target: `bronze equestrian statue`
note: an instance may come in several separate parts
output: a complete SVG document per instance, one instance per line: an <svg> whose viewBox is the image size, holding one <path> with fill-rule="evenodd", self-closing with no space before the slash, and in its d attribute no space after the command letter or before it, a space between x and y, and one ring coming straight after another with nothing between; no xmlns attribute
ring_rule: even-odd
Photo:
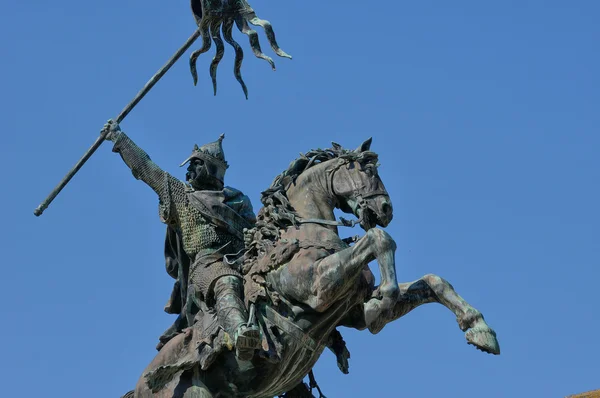
<svg viewBox="0 0 600 398"><path fill-rule="evenodd" d="M378 333L386 325L424 303L439 302L454 313L468 343L487 353L500 354L495 332L486 323L482 314L458 295L446 280L431 274L412 282L398 284L394 256L396 244L383 229L392 221L393 211L391 200L378 173L378 155L370 150L371 139L354 150L347 150L337 144L326 150L312 150L293 161L287 169L277 177L260 198L263 205L252 228L246 228L243 240L235 232L230 235L231 243L205 261L190 267L208 273L210 277L198 275L189 277L187 306L194 305L194 311L187 310L188 322L165 341L158 354L144 371L135 388L127 397L191 398L232 397L273 397L297 390L326 347L347 353L336 328L343 326ZM202 186L188 187L160 170L120 131L108 135L137 177L136 169L153 176L149 183L160 196L161 217L166 223L179 220L174 213L189 211L195 200L190 197ZM200 280L211 280L219 273L225 274L228 308L236 308L240 315L233 323L219 316L218 289L206 290ZM231 324L248 330L259 330L259 343L253 355L241 355ZM337 228L359 224L367 233L356 241L340 239ZM210 201L204 204L219 213L229 205L226 194L209 193ZM377 259L382 283L376 287L368 263ZM334 220L334 208L358 216L358 221ZM174 193L185 186L184 202L174 203ZM124 151L132 151L143 166L128 159ZM244 204L237 214L250 214L250 204ZM194 178L197 172L190 165L187 177ZM241 296L250 309L248 314L242 306ZM217 222L214 231L228 228ZM244 277L243 294L239 285L240 276ZM212 172L208 170L198 172L205 176ZM238 199L237 204L246 203L246 199ZM210 267L221 270L211 274ZM179 228L188 228L179 221ZM211 189L223 187L215 184Z"/></svg>
<svg viewBox="0 0 600 398"><path fill-rule="evenodd" d="M202 37L202 47L190 56L190 67L195 85L197 81L196 60L215 42L216 53L210 66L210 73L216 94L216 71L224 53L223 37L235 50L234 74L247 96L247 89L241 76L242 49L232 36L233 24L248 37L254 55L274 65L273 60L261 52L257 34L249 25L263 27L272 48L278 56L290 58L278 45L270 23L257 17L246 0L191 0L191 7L198 29L111 123L107 124L94 144L34 212L39 217L103 141L110 140L135 177L150 186L159 197L159 217L167 225L165 256L167 273L176 280L165 310L178 317L159 339L158 354L143 372L134 390L126 394L125 398L221 398L312 397L311 389L318 388L311 370L326 347L335 352L340 370L347 374L349 353L337 328L346 327L378 333L389 323L398 319L422 304L434 302L442 304L454 313L468 343L485 352L498 355L500 350L496 334L486 323L482 314L460 297L446 280L431 274L412 282L398 283L394 255L396 243L383 229L392 221L393 205L378 172L378 155L370 149L370 138L353 151L334 143L330 149L311 150L293 161L261 195L262 208L256 217L248 197L238 190L223 185L227 165L222 147L223 137L202 147L194 146L192 154L181 165L187 165L186 181L181 181L161 169L119 128L119 124L197 38ZM358 225L366 231L361 238L341 239L337 228ZM377 286L368 264L377 260L382 282ZM335 220L335 208L358 217L355 221ZM311 384L307 387L302 381L308 374Z"/></svg>

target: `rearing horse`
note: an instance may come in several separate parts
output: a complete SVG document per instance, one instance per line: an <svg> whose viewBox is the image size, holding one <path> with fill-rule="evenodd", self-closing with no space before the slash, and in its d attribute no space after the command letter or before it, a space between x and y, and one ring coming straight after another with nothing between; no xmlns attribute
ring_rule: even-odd
<svg viewBox="0 0 600 398"><path fill-rule="evenodd" d="M486 323L482 315L459 296L448 282L435 275L427 275L413 282L398 283L394 255L396 245L391 236L378 227L386 227L392 219L393 210L390 198L377 172L378 155L370 151L370 139L353 151L344 149L335 142L331 149L311 151L292 162L287 170L278 176L262 198L263 207L259 213L256 227L247 233L250 239L243 268L246 279L246 298L253 307L250 323L255 321L263 328L263 350L250 362L238 362L231 351L225 350L215 354L209 365L198 358L206 358L212 347L197 337L202 335L202 315L195 325L166 344L145 371L132 395L136 397L184 397L188 398L235 397L273 397L291 390L298 385L314 366L337 326L344 326L377 333L387 324L401 317L422 304L436 302L445 306L456 315L459 327L466 332L466 341L484 352L500 354L495 332ZM353 224L358 222L367 233L351 246L338 236L337 226ZM357 222L336 221L334 214L335 207L359 217ZM376 287L368 263L377 259L382 283Z"/></svg>

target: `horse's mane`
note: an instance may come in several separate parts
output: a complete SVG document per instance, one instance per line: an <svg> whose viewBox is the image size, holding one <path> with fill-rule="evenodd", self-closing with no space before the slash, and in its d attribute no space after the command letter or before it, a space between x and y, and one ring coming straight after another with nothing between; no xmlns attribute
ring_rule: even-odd
<svg viewBox="0 0 600 398"><path fill-rule="evenodd" d="M246 258L255 258L267 253L280 238L280 230L298 225L296 212L289 202L286 192L290 185L294 183L299 176L312 167L327 161L338 158L350 161L376 161L377 156L374 152L349 150L334 142L331 148L325 149L312 149L291 162L287 169L275 178L269 188L261 193L261 202L263 206L257 216L257 222L255 228L247 231L246 240L252 242L247 248Z"/></svg>

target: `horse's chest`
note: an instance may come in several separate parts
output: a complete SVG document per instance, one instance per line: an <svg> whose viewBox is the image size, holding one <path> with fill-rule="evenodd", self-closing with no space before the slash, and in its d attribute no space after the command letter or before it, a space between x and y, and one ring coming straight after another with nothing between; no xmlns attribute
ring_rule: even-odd
<svg viewBox="0 0 600 398"><path fill-rule="evenodd" d="M298 229L294 228L288 229L283 235L284 238L290 240L297 240L301 249L300 256L308 260L315 261L349 247L339 237L336 233L329 229L321 227L312 226L304 226Z"/></svg>

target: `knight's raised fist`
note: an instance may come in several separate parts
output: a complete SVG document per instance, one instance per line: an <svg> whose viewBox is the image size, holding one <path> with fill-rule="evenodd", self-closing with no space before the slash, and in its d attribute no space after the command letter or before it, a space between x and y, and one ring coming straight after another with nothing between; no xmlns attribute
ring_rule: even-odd
<svg viewBox="0 0 600 398"><path fill-rule="evenodd" d="M119 124L115 122L111 119L109 119L105 124L102 131L107 131L107 133L105 139L110 141L114 141L117 137L119 132L121 132L121 130Z"/></svg>

